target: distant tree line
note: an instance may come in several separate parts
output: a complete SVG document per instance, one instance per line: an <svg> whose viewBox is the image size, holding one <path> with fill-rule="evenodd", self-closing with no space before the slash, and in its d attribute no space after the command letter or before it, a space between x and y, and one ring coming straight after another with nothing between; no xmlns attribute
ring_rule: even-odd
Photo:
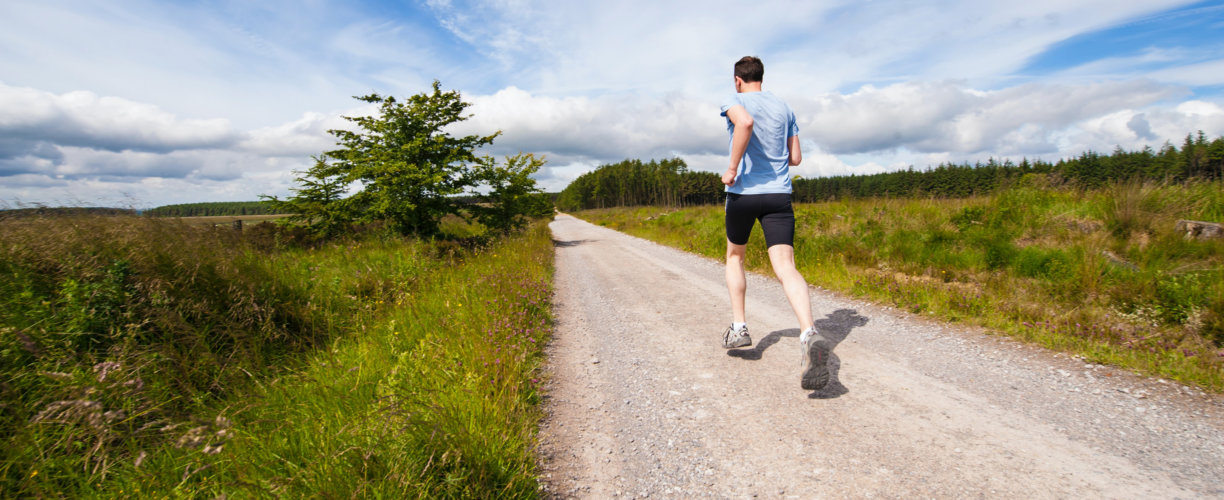
<svg viewBox="0 0 1224 500"><path fill-rule="evenodd" d="M625 160L618 163L601 166L594 170L583 174L573 181L557 196L555 203L560 210L576 210L617 206L650 205L681 206L720 203L723 187L717 173L689 171L685 162L678 158L646 162L639 160Z"/></svg>
<svg viewBox="0 0 1224 500"><path fill-rule="evenodd" d="M131 209L102 207L26 207L22 208L0 210L0 219L9 218L34 217L73 216L87 215L100 216L131 216L136 215L136 211Z"/></svg>
<svg viewBox="0 0 1224 500"><path fill-rule="evenodd" d="M931 170L906 170L862 176L844 176L794 180L795 201L812 202L834 199L888 196L932 197L962 197L989 193L1012 184L1025 174L1044 174L1048 182L1057 185L1093 188L1121 181L1142 180L1176 182L1192 179L1224 179L1224 136L1209 142L1201 131L1196 135L1188 135L1181 150L1167 142L1158 152L1147 146L1137 151L1126 151L1119 147L1107 155L1089 151L1077 157L1053 162L1023 160L1018 164L1005 160L1001 162L991 159L985 163L967 164L942 164Z"/></svg>
<svg viewBox="0 0 1224 500"><path fill-rule="evenodd" d="M168 205L157 207L143 212L143 214L153 216L183 217L206 216L264 215L286 213L282 211L278 211L278 207L273 204L263 201L246 201L242 202L210 202Z"/></svg>
<svg viewBox="0 0 1224 500"><path fill-rule="evenodd" d="M883 197L930 197L951 198L987 194L1015 184L1026 174L1041 174L1046 185L1094 188L1121 181L1138 180L1177 182L1193 179L1224 179L1224 137L1209 141L1202 131L1187 136L1181 149L1167 142L1157 151L1148 146L1133 152L1117 147L1110 155L1089 151L1077 157L1052 162L1023 159L1018 163L990 159L983 163L942 164L929 170L910 169L877 174L793 179L794 200L798 202L814 202L846 198ZM721 203L723 187L716 173L688 171L684 160L676 158L659 161L628 160L599 167L578 177L556 197L556 205L561 211L622 206L647 205L679 206Z"/></svg>

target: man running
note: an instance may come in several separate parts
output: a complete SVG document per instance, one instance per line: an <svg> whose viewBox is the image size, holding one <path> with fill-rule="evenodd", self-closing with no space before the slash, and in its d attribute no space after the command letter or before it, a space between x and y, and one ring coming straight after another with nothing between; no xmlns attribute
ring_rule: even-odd
<svg viewBox="0 0 1224 500"><path fill-rule="evenodd" d="M725 275L732 305L733 323L723 334L723 347L730 348L750 346L752 342L747 329L745 310L746 281L744 259L750 233L756 220L761 222L771 264L799 321L801 332L802 361L801 388L814 391L827 384L829 376L827 362L829 352L827 341L816 334L806 282L795 266L793 245L795 221L791 200L791 186L789 167L799 165L802 157L795 117L788 105L772 94L761 90L764 68L760 58L747 56L734 63L735 94L731 94L721 105L721 115L726 117L730 140L730 162L722 177L726 193L725 218L727 246Z"/></svg>

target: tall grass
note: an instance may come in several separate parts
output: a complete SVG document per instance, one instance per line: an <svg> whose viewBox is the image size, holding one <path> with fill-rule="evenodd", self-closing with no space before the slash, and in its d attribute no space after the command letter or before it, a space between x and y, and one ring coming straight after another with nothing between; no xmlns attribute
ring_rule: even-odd
<svg viewBox="0 0 1224 500"><path fill-rule="evenodd" d="M230 388L284 356L310 348L322 339L328 316L310 311L302 291L274 278L234 233L129 217L73 216L0 220L0 330L0 366L3 400L0 431L10 445L1 450L0 475L6 485L34 494L80 491L83 484L104 481L117 465L130 460L133 452L178 437L209 402L231 395Z"/></svg>
<svg viewBox="0 0 1224 500"><path fill-rule="evenodd" d="M1176 219L1224 220L1224 185L1217 181L1178 185L1123 183L1092 191L1052 190L1026 182L991 196L949 200L913 199L854 200L797 205L796 261L811 283L947 320L968 322L1096 360L1204 386L1219 391L1224 385L1224 242L1188 240L1174 230ZM725 249L721 207L713 206L666 212L657 208L594 210L578 214L589 220L713 258L721 258ZM757 271L770 272L759 229L749 247L749 262Z"/></svg>
<svg viewBox="0 0 1224 500"><path fill-rule="evenodd" d="M0 433L10 445L0 452L0 496L299 496L373 494L384 496L530 496L535 492L530 447L536 414L535 373L541 343L547 338L552 245L542 224L525 235L481 245L371 237L306 250L254 245L235 232L131 216L0 220L1 372Z"/></svg>
<svg viewBox="0 0 1224 500"><path fill-rule="evenodd" d="M231 408L227 415L241 431L220 457L197 456L196 469L212 467L185 485L190 491L248 496L400 497L531 497L537 492L531 446L538 417L537 370L550 327L549 306L552 246L545 225L534 226L529 234L471 254L421 277L423 281L395 296L386 314L368 322L325 352L312 356L306 368L291 377L262 385L247 403ZM174 486L181 472L177 467L158 467L148 475L134 474L127 483L130 488L149 481ZM172 464L181 464L184 457L173 457Z"/></svg>

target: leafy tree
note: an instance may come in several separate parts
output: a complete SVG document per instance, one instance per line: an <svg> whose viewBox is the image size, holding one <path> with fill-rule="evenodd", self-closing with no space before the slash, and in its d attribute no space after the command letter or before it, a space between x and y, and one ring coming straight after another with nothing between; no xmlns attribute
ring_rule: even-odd
<svg viewBox="0 0 1224 500"><path fill-rule="evenodd" d="M490 189L487 194L476 194L481 203L469 207L477 221L492 230L508 232L522 228L532 217L544 217L553 213L553 205L549 197L536 187L535 181L529 176L538 171L544 164L544 160L533 155L521 153L507 158L503 166L496 165L490 157L482 158L476 170L477 177Z"/></svg>
<svg viewBox="0 0 1224 500"><path fill-rule="evenodd" d="M530 217L551 214L551 200L539 190L531 177L545 162L528 153L507 157L505 165L498 165L491 157L475 155L478 148L491 144L499 132L486 136L470 135L457 138L444 131L450 125L468 119L463 113L468 105L457 91L442 92L436 80L431 91L415 95L401 102L394 97L372 94L355 98L378 105L378 112L371 116L343 117L356 125L356 130L329 130L341 147L316 158L315 166L298 177L294 195L285 201L265 196L280 207L294 209L297 221L311 227L319 236L331 236L355 222L382 221L401 234L431 236L438 233L441 219L450 213L481 222L492 230L506 232L522 227ZM352 185L361 188L349 198L342 198Z"/></svg>
<svg viewBox="0 0 1224 500"><path fill-rule="evenodd" d="M362 208L357 214L358 220L384 220L402 234L432 235L437 233L441 217L459 212L460 206L455 197L481 181L476 167L483 161L473 153L477 148L490 144L497 135L453 137L442 130L449 125L465 120L463 112L467 105L456 91L441 92L439 82L434 81L431 93L416 94L401 102L390 96L371 94L357 99L379 105L379 114L372 116L344 117L358 126L359 131L330 130L342 148L326 153L335 161L331 167L344 182L361 182L362 188L346 205Z"/></svg>
<svg viewBox="0 0 1224 500"><path fill-rule="evenodd" d="M345 203L343 196L351 183L336 167L328 163L326 155L314 156L315 164L308 170L294 172L300 174L295 179L300 187L290 189L297 194L287 200L281 200L274 196L260 196L271 204L276 210L294 214L288 220L308 226L317 236L327 237L336 235L343 231L354 218L354 210L350 203Z"/></svg>

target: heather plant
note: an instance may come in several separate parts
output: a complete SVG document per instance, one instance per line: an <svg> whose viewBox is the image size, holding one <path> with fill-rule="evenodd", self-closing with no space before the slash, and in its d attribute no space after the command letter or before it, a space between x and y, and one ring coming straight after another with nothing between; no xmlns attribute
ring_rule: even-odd
<svg viewBox="0 0 1224 500"><path fill-rule="evenodd" d="M979 325L1093 359L1221 390L1224 384L1224 241L1187 239L1173 229L1178 219L1224 221L1224 186L1214 181L1167 184L1129 182L1107 185L1095 190L1053 189L1036 182L1023 182L990 195L957 199L876 198L797 205L796 261L810 283L846 293L868 297L910 311ZM577 214L594 222L720 260L725 250L721 206L674 209L644 207L590 210ZM770 273L759 231L750 242L748 264L761 272Z"/></svg>

